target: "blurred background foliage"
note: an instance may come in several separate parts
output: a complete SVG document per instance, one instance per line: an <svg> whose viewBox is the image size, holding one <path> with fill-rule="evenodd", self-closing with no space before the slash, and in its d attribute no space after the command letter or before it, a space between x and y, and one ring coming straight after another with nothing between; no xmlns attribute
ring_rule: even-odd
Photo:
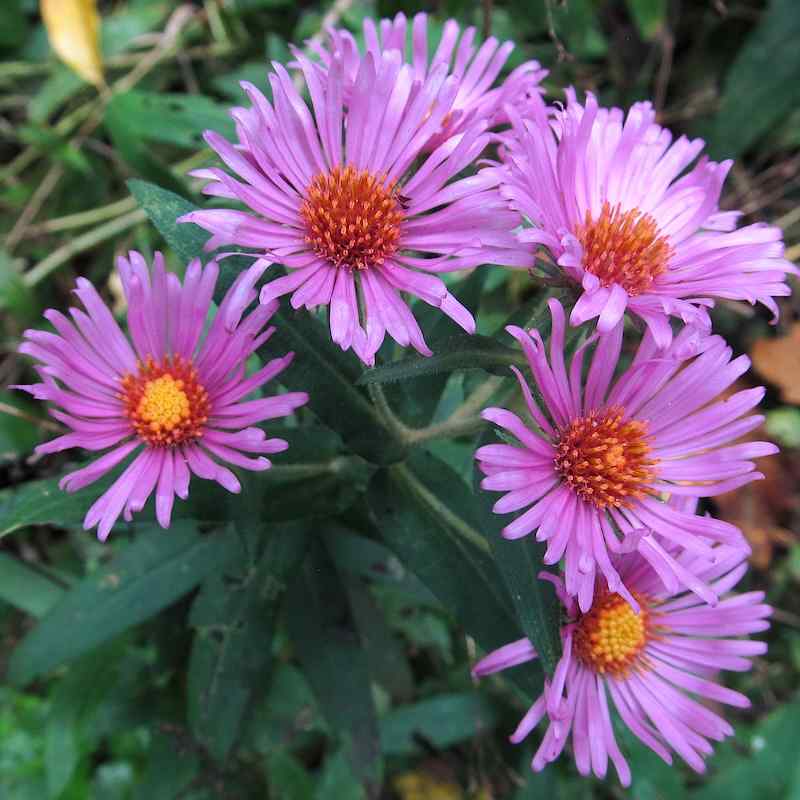
<svg viewBox="0 0 800 800"><path fill-rule="evenodd" d="M791 259L800 256L800 17L796 0L508 0L419 2L340 0L332 7L314 0L208 0L191 3L144 0L100 2L103 83L89 84L53 55L35 0L2 0L0 10L0 535L17 530L0 548L0 795L11 800L146 800L268 797L301 800L377 797L428 800L623 797L617 783L580 779L567 757L540 776L529 773L530 745L512 749L506 738L526 704L517 686L499 679L475 688L468 674L476 650L443 604L380 541L360 535L375 523L360 494L373 471L327 429L298 429L289 452L303 464L232 500L198 487L168 535L139 522L140 536L118 535L102 546L79 528L85 503L65 502L51 479L65 470L64 458L31 459L32 446L53 434L43 408L1 387L22 380L28 368L15 353L23 328L38 323L43 308L67 306L74 277L85 274L119 305L122 293L110 273L115 255L132 247L149 254L164 243L125 185L128 178L143 178L199 203L186 170L212 161L202 142L202 130L233 131L227 108L245 101L238 82L246 78L265 90L266 62L289 60L288 44L319 36L324 21L359 30L364 17L430 11L437 26L449 16L518 43L508 67L534 57L552 71L545 83L552 98L564 84L596 91L605 105L653 98L662 122L678 133L703 136L713 158L737 158L722 204L783 227ZM784 450L765 466L767 479L717 500L714 511L743 527L754 547L751 588L764 588L776 609L768 657L729 681L752 698L753 709L731 714L738 736L719 748L704 778L665 763L627 738L634 776L630 797L711 800L800 798L798 675L800 671L800 489L800 329L797 294L785 304L777 330L748 305L721 303L714 321L736 350L752 354L755 370L742 380L768 383L765 430ZM528 276L497 271L471 287L483 331L492 332L531 292ZM469 437L430 445L429 451L468 479L473 440ZM424 518L395 519L394 538L424 536ZM445 412L461 397L472 375L452 377L442 402ZM219 515L234 522L221 536L198 536ZM284 604L276 601L306 546L312 553L288 587ZM278 521L262 536L264 514ZM264 509L262 492L280 495ZM316 517L306 516L312 491ZM419 553L422 568L435 555Z"/></svg>

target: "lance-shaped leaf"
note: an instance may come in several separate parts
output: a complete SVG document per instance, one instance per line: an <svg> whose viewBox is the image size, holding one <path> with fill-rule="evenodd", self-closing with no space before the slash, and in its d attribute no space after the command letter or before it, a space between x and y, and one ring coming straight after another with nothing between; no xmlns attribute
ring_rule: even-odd
<svg viewBox="0 0 800 800"><path fill-rule="evenodd" d="M110 486L113 478L109 477L101 480L82 491L74 494L68 494L58 488L58 478L27 482L21 486L0 491L0 537L30 524L55 524L61 527L80 524L92 503Z"/></svg>
<svg viewBox="0 0 800 800"><path fill-rule="evenodd" d="M108 108L113 107L115 116L126 122L128 134L146 142L162 142L185 148L203 147L203 131L211 128L227 138L235 137L235 126L226 106L203 95L154 92L134 90L113 96Z"/></svg>
<svg viewBox="0 0 800 800"><path fill-rule="evenodd" d="M377 473L370 486L368 499L378 533L400 559L430 590L467 633L475 638L483 649L490 651L524 635L515 614L513 602L492 558L489 545L480 529L480 512L469 486L445 463L426 452L415 452L406 463ZM514 670L514 677L528 693L535 693L541 688L541 671L534 663Z"/></svg>
<svg viewBox="0 0 800 800"><path fill-rule="evenodd" d="M476 465L474 469L474 493L480 528L490 544L497 565L513 600L520 626L535 647L545 670L551 675L561 654L559 605L551 584L538 579L538 574L544 567L542 559L546 547L529 537L520 541L510 541L503 538L501 531L508 521L506 516L493 513L492 508L496 499L491 493L481 490L479 485L483 476ZM495 432L488 429L481 438L480 445L501 442Z"/></svg>
<svg viewBox="0 0 800 800"><path fill-rule="evenodd" d="M64 593L64 588L41 572L6 553L0 552L0 598L11 605L37 618L41 617L57 603Z"/></svg>
<svg viewBox="0 0 800 800"><path fill-rule="evenodd" d="M748 36L743 46L736 53L736 57L726 75L720 105L708 138L709 151L716 158L736 157L752 146L761 136L774 129L781 120L797 107L800 97L800 51L796 46L800 30L800 16L796 0L773 0L755 28Z"/></svg>
<svg viewBox="0 0 800 800"><path fill-rule="evenodd" d="M317 544L312 549L290 587L286 599L286 616L289 634L305 674L311 685L326 721L342 740L342 746L354 773L364 785L370 798L377 796L382 772L378 728L373 702L367 658L362 642L352 621L346 589L322 546Z"/></svg>
<svg viewBox="0 0 800 800"><path fill-rule="evenodd" d="M189 623L197 629L190 658L187 690L189 723L195 738L219 761L223 762L238 738L246 715L259 691L268 685L274 623L279 601L287 581L298 565L306 549L308 530L304 522L280 526L272 526L261 534L265 542L264 552L255 563L247 563L232 573L216 572L207 579L192 607Z"/></svg>
<svg viewBox="0 0 800 800"><path fill-rule="evenodd" d="M500 714L496 703L486 694L474 692L451 694L442 694L415 704L396 708L382 718L380 726L381 744L384 754L402 756L420 755L424 752L423 743L438 749L444 749L467 739L472 739L490 730L499 722Z"/></svg>
<svg viewBox="0 0 800 800"><path fill-rule="evenodd" d="M23 684L61 664L72 660L149 618L187 593L212 572L222 569L231 560L241 554L241 545L232 531L200 535L192 522L175 522L167 533L157 528L147 529L103 568L85 578L66 593L63 597L15 649L9 662L8 679L14 684Z"/></svg>

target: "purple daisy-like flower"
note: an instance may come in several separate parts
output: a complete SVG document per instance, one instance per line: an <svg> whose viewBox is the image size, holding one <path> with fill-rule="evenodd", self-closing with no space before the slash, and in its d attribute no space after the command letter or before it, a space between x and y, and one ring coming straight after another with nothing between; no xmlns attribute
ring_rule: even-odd
<svg viewBox="0 0 800 800"><path fill-rule="evenodd" d="M254 286L263 268L242 272L227 292L208 331L204 332L219 269L214 261L203 267L198 259L189 264L182 284L176 274L166 272L161 254L155 255L152 274L140 253L130 251L128 259L118 258L117 266L128 304L129 341L90 281L79 277L75 291L86 311L70 307L71 320L52 308L44 313L57 332L27 330L19 351L35 358L42 383L15 387L58 406L49 412L71 431L37 447L37 453L49 454L77 447L92 451L110 450L92 463L61 478L60 488L71 493L91 484L133 454L137 454L116 481L90 508L83 523L87 530L97 525L99 539L104 540L121 513L128 522L155 490L156 518L162 527L168 528L175 496L186 500L191 474L217 482L235 494L241 490L240 482L224 462L250 470L265 470L272 465L262 454L280 453L289 445L279 438L266 439L264 431L252 425L289 414L309 399L303 392L245 400L292 362L293 353L273 360L249 376L245 374L245 360L276 330L265 327L278 304L258 305L249 313L245 313L257 296Z"/></svg>
<svg viewBox="0 0 800 800"><path fill-rule="evenodd" d="M450 75L457 79L458 89L451 108L440 128L426 144L426 149L432 149L454 134L463 132L474 120L487 120L490 127L508 123L509 117L505 106L525 107L531 98L541 94L540 82L548 73L535 59L519 65L497 86L497 80L515 46L512 41L501 43L494 37L489 37L479 47L476 42L476 29L470 26L462 32L457 22L452 19L445 21L436 51L430 57L428 43L428 19L426 14L418 13L413 17L410 48L414 79L422 81L441 64L447 65ZM356 82L361 56L357 42L348 30L330 28L328 32L330 45L312 40L308 44L321 60L319 71L328 69L335 56L341 58L345 77L348 81L345 91L346 100ZM363 23L364 50L378 58L383 52L398 51L403 59L406 55L408 19L401 11L392 19L381 19L376 26L374 19L366 18Z"/></svg>
<svg viewBox="0 0 800 800"><path fill-rule="evenodd" d="M720 545L714 548L715 561L685 554L676 556L686 570L712 585L722 599L712 608L690 593L676 593L667 588L647 561L635 552L618 558L617 569L638 600L638 612L603 584L590 611L582 613L564 589L561 579L543 572L540 577L552 581L568 617L561 630L563 653L551 679L546 679L544 690L511 736L512 743L520 742L547 716L548 728L531 763L536 772L559 757L571 735L574 759L580 774L604 778L610 758L623 785L630 785L631 771L616 742L611 721L609 695L622 721L635 736L670 765L673 750L697 772L705 771L705 759L713 753L712 741L722 741L734 732L730 724L696 698L745 709L751 705L747 697L716 682L719 670L748 671L752 665L750 659L766 652L766 643L736 637L768 630L771 608L763 603L764 592L729 594L747 570L743 552ZM474 676L485 676L535 659L538 655L528 639L522 639L488 654L473 669Z"/></svg>
<svg viewBox="0 0 800 800"><path fill-rule="evenodd" d="M465 330L474 333L475 321L435 274L487 263L525 266L530 260L512 233L520 218L504 203L497 188L498 178L486 170L467 177L456 177L470 166L491 140L484 120L446 141L415 166L425 144L451 110L459 85L442 63L420 80L394 51L379 57L369 54L361 60L346 110L342 99L346 85L341 59L335 58L322 76L303 55L297 57L308 84L313 110L309 110L280 64L270 76L273 104L249 83L242 84L254 107L234 110L239 140L236 147L214 132L206 132L206 140L241 181L220 169L207 169L194 173L209 180L205 193L241 200L251 211L221 209L199 210L185 215L180 221L193 222L213 233L207 248L235 244L263 251L268 259L282 262L290 273L263 286L262 303L290 293L293 308L328 306L331 338L345 350L352 348L369 366L387 333L402 345L430 355L422 333L401 292L405 292L439 308Z"/></svg>
<svg viewBox="0 0 800 800"><path fill-rule="evenodd" d="M475 456L484 475L482 488L507 493L493 506L496 514L528 509L504 528L503 535L514 540L535 531L537 540L547 542L545 563L554 564L565 558L566 589L584 612L591 607L598 569L612 590L635 602L608 555L637 549L652 565L672 592L682 584L713 605L717 595L676 559L664 542L696 555L711 556L714 540L747 551L748 547L740 531L729 523L688 513L659 499L664 495L700 498L718 495L762 477L750 459L778 452L772 442L731 443L763 422L763 416L747 414L763 398L763 388L746 389L720 401L717 396L750 367L746 355L735 358L723 339L685 326L666 350L659 350L651 332L647 331L630 366L612 382L622 345L622 319L606 336L593 335L575 351L568 369L564 357L565 315L559 301L549 300L552 323L549 363L539 331L506 328L521 343L546 411L541 410L521 372L513 367L536 430L532 430L513 411L487 407L482 416L511 434L519 444L490 444L478 449ZM588 347L596 345L584 382L583 366Z"/></svg>
<svg viewBox="0 0 800 800"><path fill-rule="evenodd" d="M661 348L668 345L672 335L668 317L673 315L710 329L707 309L716 297L764 303L777 318L778 310L774 297L790 295L785 277L798 271L785 257L781 229L758 223L737 229L738 211L720 211L718 203L722 186L733 161L715 163L703 157L688 171L705 144L682 136L673 142L671 133L655 123L655 111L649 102L635 103L626 115L619 109L599 108L593 95L588 93L584 107L568 89L566 107L546 112L541 104L531 104L525 120L514 113L514 131L501 172L506 175L502 190L510 201L534 226L518 234L533 250L543 245L571 279L581 284L583 291L569 318L576 325L597 316L600 332L612 330L627 309L644 320Z"/></svg>

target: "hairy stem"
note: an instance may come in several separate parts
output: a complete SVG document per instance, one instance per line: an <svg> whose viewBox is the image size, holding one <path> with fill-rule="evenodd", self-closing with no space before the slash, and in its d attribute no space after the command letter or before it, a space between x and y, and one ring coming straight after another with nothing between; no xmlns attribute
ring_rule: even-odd
<svg viewBox="0 0 800 800"><path fill-rule="evenodd" d="M405 440L410 444L417 444L426 441L471 433L480 429L484 422L479 413L498 388L502 385L504 378L496 376L489 378L460 405L447 420L419 429L409 430Z"/></svg>

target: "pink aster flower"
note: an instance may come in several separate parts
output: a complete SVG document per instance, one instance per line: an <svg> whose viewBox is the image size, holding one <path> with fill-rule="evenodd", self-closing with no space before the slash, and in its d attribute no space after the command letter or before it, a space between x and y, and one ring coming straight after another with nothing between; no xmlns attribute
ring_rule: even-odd
<svg viewBox="0 0 800 800"><path fill-rule="evenodd" d="M723 401L717 396L750 367L747 356L735 358L722 338L703 334L686 325L667 349L659 352L652 332L647 331L630 366L614 381L622 343L622 320L605 336L593 335L575 351L568 369L564 357L565 315L559 301L549 300L552 323L549 364L539 331L506 328L521 343L545 411L540 408L522 374L514 367L534 428L530 428L513 411L487 407L482 416L511 434L519 444L492 444L479 448L475 455L484 474L482 488L507 493L494 505L494 512L504 514L528 508L502 530L510 540L536 532L536 539L547 543L545 563L554 564L565 558L566 590L585 612L591 607L598 570L612 590L634 602L609 555L638 549L673 593L684 585L713 605L717 595L674 557L671 547L711 558L711 541L748 550L741 532L729 523L691 514L661 501L664 494L697 498L715 496L762 477L750 459L778 452L773 443L759 442L731 443L763 422L763 417L747 413L763 398L763 388L742 390ZM588 348L596 344L584 381L583 363Z"/></svg>
<svg viewBox="0 0 800 800"><path fill-rule="evenodd" d="M131 455L135 455L118 479L90 508L83 523L87 530L97 525L99 538L104 541L121 513L130 522L133 513L141 510L154 490L157 522L168 528L175 495L186 500L191 474L220 483L231 492L238 493L242 486L225 463L251 470L267 470L272 464L262 454L280 453L289 446L283 439L266 439L264 431L252 425L289 414L309 399L303 392L245 400L292 362L293 353L273 360L249 376L244 373L247 359L275 330L265 327L278 304L259 305L247 315L246 310L256 298L255 283L263 269L242 272L226 294L208 330L204 331L219 268L213 261L202 267L198 259L189 264L182 284L175 274L165 272L162 254L155 255L152 274L140 253L131 252L128 259L119 258L117 265L128 304L129 338L125 336L95 288L85 278L78 278L75 292L86 310L69 308L71 319L52 309L44 313L57 332L26 330L20 351L35 358L42 383L15 387L58 406L49 412L71 430L36 449L44 455L77 447L92 451L110 450L89 465L63 476L59 487L70 493L92 484Z"/></svg>
<svg viewBox="0 0 800 800"><path fill-rule="evenodd" d="M211 231L208 249L231 244L254 248L286 266L289 274L269 282L261 291L262 303L290 292L293 308L328 306L331 337L345 350L351 348L370 366L386 332L402 345L430 355L422 333L401 293L408 293L440 309L468 332L474 332L475 321L435 274L486 263L527 264L530 257L520 249L512 232L519 219L499 195L496 176L486 171L458 178L489 143L485 122L477 123L438 147L419 164L422 148L452 108L459 84L441 63L422 80L393 52L379 57L368 54L360 63L346 111L342 102L346 85L342 62L336 58L322 76L303 55L296 56L308 83L313 108L310 112L284 69L278 63L270 77L274 103L270 104L252 84L243 85L254 107L233 110L240 142L235 147L216 133L206 132L206 140L241 181L220 169L206 169L194 174L210 179L205 193L240 200L249 211L218 209L195 211L180 218Z"/></svg>
<svg viewBox="0 0 800 800"><path fill-rule="evenodd" d="M712 608L690 593L676 593L666 588L650 565L636 552L618 558L617 569L638 600L638 612L603 584L590 611L582 613L564 589L561 579L543 572L540 576L553 582L568 617L561 631L563 654L551 679L546 679L544 690L510 737L513 744L524 740L546 715L549 725L531 765L538 772L560 755L571 735L573 755L580 774L605 778L609 757L623 785L630 785L631 771L617 744L612 727L608 696L624 724L638 739L671 765L673 750L697 772L703 772L714 741L721 741L733 734L733 727L701 700L743 708L751 706L747 697L716 682L718 670L747 671L751 666L750 658L766 653L766 643L736 638L766 630L772 609L763 603L763 592L728 594L747 571L742 552L721 545L714 548L715 562L686 554L678 557L684 568L712 586L723 599ZM522 639L490 653L473 668L474 676L485 676L537 658L537 653L528 639Z"/></svg>
<svg viewBox="0 0 800 800"><path fill-rule="evenodd" d="M413 18L411 37L411 62L414 78L422 81L442 63L457 82L458 89L450 111L443 121L440 130L427 142L426 149L432 149L454 134L463 132L474 120L487 120L490 127L508 123L510 118L504 106L524 107L532 97L540 97L540 82L548 73L535 60L527 61L516 68L497 86L497 79L515 46L510 40L502 44L494 37L489 37L479 48L476 43L476 28L468 27L462 33L457 22L452 19L445 22L436 52L429 56L427 14L419 13ZM329 68L335 56L341 57L346 81L345 96L347 100L356 81L361 59L358 44L351 33L342 29L329 29L330 46L314 40L307 42L322 61L317 67L321 71ZM407 17L399 12L392 20L382 18L377 25L373 19L367 17L363 23L364 50L377 58L384 52L397 51L405 60L407 48Z"/></svg>
<svg viewBox="0 0 800 800"><path fill-rule="evenodd" d="M531 104L527 120L514 115L514 138L506 155L504 195L535 226L520 233L520 239L534 250L542 245L583 291L569 318L574 326L597 316L599 331L606 332L615 326L627 308L646 322L660 347L666 347L671 339L670 314L710 329L707 309L716 297L764 303L777 318L778 310L774 297L791 294L784 277L798 271L785 257L781 229L759 223L736 229L739 212L719 210L720 189L733 162L713 163L704 156L690 169L705 142L681 137L673 142L671 133L655 123L655 111L650 103L635 103L625 117L620 109L599 109L594 96L588 93L585 106L579 105L572 90L568 90L566 108L553 110L549 120L542 106Z"/></svg>

